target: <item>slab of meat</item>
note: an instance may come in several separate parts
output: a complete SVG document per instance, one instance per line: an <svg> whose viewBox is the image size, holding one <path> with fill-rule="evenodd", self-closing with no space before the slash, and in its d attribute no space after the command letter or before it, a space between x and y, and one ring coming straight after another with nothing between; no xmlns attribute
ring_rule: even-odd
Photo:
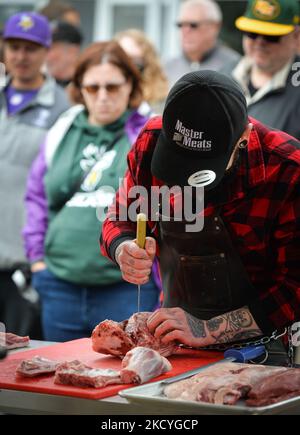
<svg viewBox="0 0 300 435"><path fill-rule="evenodd" d="M222 377L231 373L231 371L237 368L235 363L222 363L217 366L213 365L209 367L195 375L184 380L175 382L167 386L164 390L164 394L170 399L175 399L190 400L197 401L198 389L206 387L204 386L216 377L216 371L218 374L218 376Z"/></svg>
<svg viewBox="0 0 300 435"><path fill-rule="evenodd" d="M130 337L125 331L125 327L128 321L120 322L120 323L110 320L104 320L98 325L94 329L92 333L92 347L94 351L105 354L109 354L114 355L119 357L123 357L130 349L134 347L134 343Z"/></svg>
<svg viewBox="0 0 300 435"><path fill-rule="evenodd" d="M187 400L200 401L208 403L234 405L240 398L245 398L252 387L266 377L274 373L280 373L286 370L285 368L279 368L257 365L252 365L233 363L223 363L214 365L200 373L186 380L172 384L166 387L164 393L169 398Z"/></svg>
<svg viewBox="0 0 300 435"><path fill-rule="evenodd" d="M105 320L95 327L92 334L92 348L97 352L118 356L122 358L131 349L138 346L151 348L157 351L164 356L169 356L177 349L175 344L164 345L160 339L154 337L150 332L147 326L147 320L151 313L149 312L143 312L132 315L129 319L119 323L111 320Z"/></svg>
<svg viewBox="0 0 300 435"><path fill-rule="evenodd" d="M156 351L152 349L146 347L142 347L138 346L128 352L122 361L122 369L120 373L122 383L135 383L139 384L143 383L168 371L172 370L172 365L166 358L162 356Z"/></svg>
<svg viewBox="0 0 300 435"><path fill-rule="evenodd" d="M250 406L265 406L289 399L293 397L300 396L300 369L287 369L269 376L258 383L251 389L248 400L245 402Z"/></svg>
<svg viewBox="0 0 300 435"><path fill-rule="evenodd" d="M29 346L30 342L30 340L29 336L22 337L12 333L8 333L0 332L0 345L4 346L5 347L9 350L17 348L20 348Z"/></svg>
<svg viewBox="0 0 300 435"><path fill-rule="evenodd" d="M55 375L54 382L58 384L67 384L82 387L92 387L96 388L103 387L110 384L121 384L120 372L112 369L105 369L93 368L88 366L77 360L69 362L65 362L59 365L56 370Z"/></svg>
<svg viewBox="0 0 300 435"><path fill-rule="evenodd" d="M21 376L28 377L33 377L48 373L54 373L60 362L47 359L39 356L36 356L31 359L25 360L20 363L16 370L16 374Z"/></svg>

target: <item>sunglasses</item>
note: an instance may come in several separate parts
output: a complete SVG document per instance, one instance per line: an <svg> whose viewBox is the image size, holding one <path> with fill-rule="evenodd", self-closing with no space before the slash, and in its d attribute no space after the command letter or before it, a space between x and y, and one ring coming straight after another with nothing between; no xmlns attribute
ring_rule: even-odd
<svg viewBox="0 0 300 435"><path fill-rule="evenodd" d="M176 24L177 28L182 29L180 28L187 27L191 29L197 29L203 25L207 23L208 23L208 21L196 22L190 21L192 22L185 21L181 21L183 22L177 22Z"/></svg>
<svg viewBox="0 0 300 435"><path fill-rule="evenodd" d="M259 37L260 37L265 41L271 43L279 43L282 37L282 35L264 35L251 32L244 32L244 35L253 40L255 40Z"/></svg>
<svg viewBox="0 0 300 435"><path fill-rule="evenodd" d="M96 95L101 88L105 89L107 93L112 94L117 94L121 88L121 87L125 85L126 81L125 81L121 83L109 83L102 85L97 84L83 85L82 84L81 89L85 90L88 94L92 95Z"/></svg>

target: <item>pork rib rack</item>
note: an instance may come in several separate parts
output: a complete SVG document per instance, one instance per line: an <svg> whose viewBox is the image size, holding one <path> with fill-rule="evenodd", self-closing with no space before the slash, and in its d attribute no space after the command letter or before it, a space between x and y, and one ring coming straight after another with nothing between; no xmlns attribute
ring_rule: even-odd
<svg viewBox="0 0 300 435"><path fill-rule="evenodd" d="M134 313L129 319L121 322L117 322L110 320L104 320L95 327L92 334L92 346L94 351L101 353L114 355L123 358L128 351L138 346L154 349L162 355L166 357L171 355L175 351L176 345L172 344L166 345L162 343L160 339L153 336L150 332L147 326L147 320L151 313L149 312Z"/></svg>

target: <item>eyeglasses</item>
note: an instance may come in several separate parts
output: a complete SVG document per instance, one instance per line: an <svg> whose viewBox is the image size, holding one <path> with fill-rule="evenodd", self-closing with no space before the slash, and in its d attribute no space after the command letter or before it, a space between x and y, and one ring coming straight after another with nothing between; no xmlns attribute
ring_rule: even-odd
<svg viewBox="0 0 300 435"><path fill-rule="evenodd" d="M197 21L183 21L181 22L177 22L176 24L177 28L182 29L180 28L187 27L191 29L197 29L203 25L209 23L209 21L195 22Z"/></svg>
<svg viewBox="0 0 300 435"><path fill-rule="evenodd" d="M82 84L81 89L85 90L88 94L92 95L96 95L101 88L105 89L107 93L112 94L117 94L119 91L121 87L125 85L126 81L125 81L121 83L109 83L101 85L97 84L83 85Z"/></svg>
<svg viewBox="0 0 300 435"><path fill-rule="evenodd" d="M259 37L260 37L265 41L271 43L279 43L282 37L282 35L264 35L251 32L244 32L244 35L253 40L255 40Z"/></svg>

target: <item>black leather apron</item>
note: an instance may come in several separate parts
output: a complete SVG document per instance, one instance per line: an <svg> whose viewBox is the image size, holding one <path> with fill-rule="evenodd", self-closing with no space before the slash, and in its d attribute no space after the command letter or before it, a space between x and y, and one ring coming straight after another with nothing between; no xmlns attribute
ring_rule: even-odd
<svg viewBox="0 0 300 435"><path fill-rule="evenodd" d="M191 226L191 222L169 220L165 222L160 214L159 226L160 266L164 295L163 307L180 307L200 319L207 320L230 311L247 306L249 300L253 298L256 291L252 284L238 253L233 244L229 233L222 219L218 213L211 217L205 218L203 231L197 232L186 232L185 228L187 224ZM270 343L266 346L269 354L266 364L277 365L287 365L287 353L281 339Z"/></svg>
<svg viewBox="0 0 300 435"><path fill-rule="evenodd" d="M159 223L160 239L160 265L164 295L164 307L179 307L199 318L205 320L247 305L248 301L254 290L249 277L242 263L239 255L232 243L231 238L220 215L216 214L211 217L205 218L203 230L198 232L186 232L185 228L187 224L192 224L185 221L164 221L161 215Z"/></svg>

